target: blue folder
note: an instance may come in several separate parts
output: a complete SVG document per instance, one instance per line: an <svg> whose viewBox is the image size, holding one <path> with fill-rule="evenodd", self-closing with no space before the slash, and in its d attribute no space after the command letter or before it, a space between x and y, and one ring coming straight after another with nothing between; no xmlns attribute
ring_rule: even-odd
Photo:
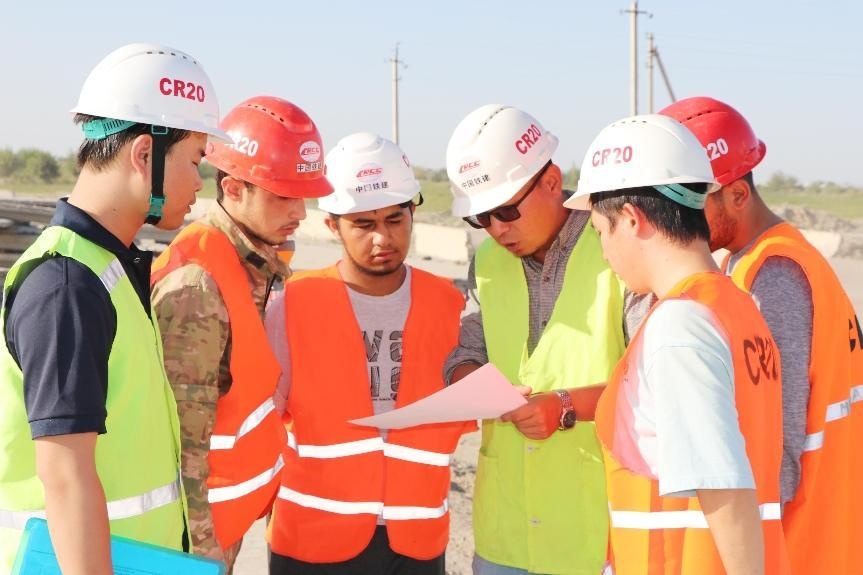
<svg viewBox="0 0 863 575"><path fill-rule="evenodd" d="M117 536L111 536L111 549L113 565L115 574L132 575L175 575L179 573L186 575L224 575L226 569L223 563L211 559L199 557L173 550ZM50 540L47 523L44 519L32 518L27 521L21 542L12 571L12 575L62 575Z"/></svg>

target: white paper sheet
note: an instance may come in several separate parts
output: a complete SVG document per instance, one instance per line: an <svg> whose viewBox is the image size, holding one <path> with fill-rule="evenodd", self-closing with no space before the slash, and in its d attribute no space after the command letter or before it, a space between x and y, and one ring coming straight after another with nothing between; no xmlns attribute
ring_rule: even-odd
<svg viewBox="0 0 863 575"><path fill-rule="evenodd" d="M475 420L496 418L526 403L526 399L517 390L493 364L489 363L457 382L433 394L404 407L383 414L352 420L349 423L383 429L400 429L424 424Z"/></svg>

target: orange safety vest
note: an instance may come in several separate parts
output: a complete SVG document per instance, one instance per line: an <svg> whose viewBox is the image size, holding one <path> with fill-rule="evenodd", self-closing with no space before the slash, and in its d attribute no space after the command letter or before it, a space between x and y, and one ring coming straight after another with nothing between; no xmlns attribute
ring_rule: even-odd
<svg viewBox="0 0 863 575"><path fill-rule="evenodd" d="M863 428L863 406L857 405L863 398L863 334L853 306L828 262L791 224L783 223L769 228L740 259L730 277L740 288L749 291L766 258L780 256L796 262L802 269L810 285L812 297L813 317L809 371L810 390L800 484L793 500L787 503L783 512L783 522L793 573L805 575L819 573L852 573L861 571L857 546L863 544L863 493L859 490L863 479L863 459L859 455Z"/></svg>
<svg viewBox="0 0 863 575"><path fill-rule="evenodd" d="M598 406L596 417L597 430L605 455L611 529L611 547L616 575L720 575L725 573L697 497L659 497L658 480L637 474L620 462L615 454L615 427L632 420L629 402L622 396L632 350L640 348L640 329L615 370ZM688 298L704 304L714 312L731 346L734 375L735 400L740 425L755 481L765 540L766 575L787 574L787 558L780 519L779 478L782 448L781 394L780 360L770 333L750 297L735 287L731 280L717 273L695 274L680 283L664 298Z"/></svg>
<svg viewBox="0 0 863 575"><path fill-rule="evenodd" d="M223 549L228 549L243 537L254 521L268 512L278 488L280 472L284 464L282 448L286 440L284 428L275 409L273 397L281 370L268 342L264 326L252 297L246 272L233 245L225 234L215 228L196 222L186 227L153 264L151 281L154 285L172 271L191 263L201 266L215 281L227 309L232 335L230 366L232 384L228 393L219 398L209 452L208 499L214 522L216 539Z"/></svg>
<svg viewBox="0 0 863 575"><path fill-rule="evenodd" d="M390 547L397 553L426 561L444 552L449 536L448 494L450 486L450 462L461 434L470 427L464 423L434 424L389 431L385 441L377 428L352 425L347 420L373 415L365 344L344 283L335 266L295 276L285 289L287 339L291 353L291 385L285 413L291 424L281 487L274 508L271 538L272 552L310 563L342 562L354 558L369 545L380 515L385 519ZM460 314L465 301L452 282L413 268L411 283L411 307L404 327L401 372L396 407L403 407L443 388L442 367L448 354L457 344Z"/></svg>

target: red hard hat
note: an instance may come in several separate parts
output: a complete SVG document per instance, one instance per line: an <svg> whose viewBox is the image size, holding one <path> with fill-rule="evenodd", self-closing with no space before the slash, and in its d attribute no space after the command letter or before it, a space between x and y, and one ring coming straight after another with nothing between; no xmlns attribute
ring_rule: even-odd
<svg viewBox="0 0 863 575"><path fill-rule="evenodd" d="M723 102L707 97L693 97L678 101L658 112L676 119L692 131L705 148L710 159L715 178L722 185L726 185L747 174L759 164L766 154L766 145L758 139L746 119L736 110Z"/></svg>
<svg viewBox="0 0 863 575"><path fill-rule="evenodd" d="M207 161L222 171L280 196L299 198L313 198L325 196L332 192L333 188L325 177L323 145L319 132L311 118L299 107L283 99L269 96L259 96L248 99L232 109L221 122L220 127L232 137L233 144L210 143L206 156Z"/></svg>

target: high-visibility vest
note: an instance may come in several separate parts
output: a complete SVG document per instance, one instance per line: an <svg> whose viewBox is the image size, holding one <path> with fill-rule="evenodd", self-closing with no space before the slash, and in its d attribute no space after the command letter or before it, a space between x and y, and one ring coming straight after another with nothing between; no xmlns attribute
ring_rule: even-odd
<svg viewBox="0 0 863 575"><path fill-rule="evenodd" d="M632 351L640 348L641 329L617 367L600 401L596 416L597 429L605 457L611 527L611 547L616 575L722 575L725 571L697 497L659 497L659 481L640 474L625 466L619 453L615 451L615 429L632 420L631 405L623 395L633 391L624 389L623 382L627 380ZM770 575L789 574L780 518L779 481L782 447L781 391L781 369L778 351L767 327L749 296L735 287L731 280L717 273L695 274L681 282L657 305L671 298L689 299L703 304L712 310L729 342L733 365L735 399L739 423L755 482L765 541L765 574Z"/></svg>
<svg viewBox="0 0 863 575"><path fill-rule="evenodd" d="M86 266L98 277L108 293L117 317L116 331L108 360L107 433L98 436L95 452L97 472L105 494L111 533L141 541L180 550L184 528L184 500L178 477L180 445L176 405L164 373L158 323L148 317L139 297L118 259L110 252L66 228L54 226L46 229L9 271L4 284L4 297L23 281L24 274L45 256L58 255L71 258ZM0 574L9 573L25 521L32 516L44 517L45 500L43 486L36 473L35 444L31 437L23 396L23 375L7 348L4 337L0 336ZM5 330L5 308L0 330Z"/></svg>
<svg viewBox="0 0 863 575"><path fill-rule="evenodd" d="M828 262L792 225L783 222L767 230L740 259L731 273L731 278L741 288L748 292L767 257L781 256L796 262L802 269L811 288L813 313L809 375L810 389L801 477L794 499L786 504L783 513L783 524L794 574L827 573L853 573L861 569L857 546L863 543L863 493L859 490L863 477L863 459L859 456L863 434L863 333L853 306Z"/></svg>
<svg viewBox="0 0 863 575"><path fill-rule="evenodd" d="M253 522L268 512L279 485L279 476L284 463L281 452L285 441L285 431L274 405L273 397L281 369L270 347L259 312L251 296L249 283L236 249L225 234L215 228L196 222L186 227L154 263L151 281L155 284L176 269L189 264L200 265L215 281L227 310L232 335L231 342L230 371L232 379L231 389L217 401L213 432L210 439L208 487L208 500L213 518L216 539L224 550L232 547L248 530Z"/></svg>
<svg viewBox="0 0 863 575"><path fill-rule="evenodd" d="M272 517L271 551L309 563L340 562L354 558L368 546L380 515L385 521L391 549L400 554L424 560L439 556L448 544L450 461L466 423L435 424L389 431L384 440L378 429L350 424L348 420L373 415L365 344L345 286L336 267L295 275L285 288L287 338L291 354L291 384L286 413L291 426L282 483ZM412 267L410 310L403 331L401 373L395 407L403 407L443 388L442 368L445 358L457 343L460 313L465 301L452 282Z"/></svg>
<svg viewBox="0 0 863 575"><path fill-rule="evenodd" d="M473 518L476 552L486 560L536 573L577 575L599 573L606 559L608 523L605 484L601 453L593 422L580 422L571 430L554 432L546 441L528 440L510 423L487 419L483 423L474 499ZM529 385L534 393L604 383L624 350L623 325L623 287L603 258L597 234L588 223L568 259L561 293L535 350L528 356L529 297L522 261L490 239L482 244L476 255L476 274L488 357L514 385Z"/></svg>

